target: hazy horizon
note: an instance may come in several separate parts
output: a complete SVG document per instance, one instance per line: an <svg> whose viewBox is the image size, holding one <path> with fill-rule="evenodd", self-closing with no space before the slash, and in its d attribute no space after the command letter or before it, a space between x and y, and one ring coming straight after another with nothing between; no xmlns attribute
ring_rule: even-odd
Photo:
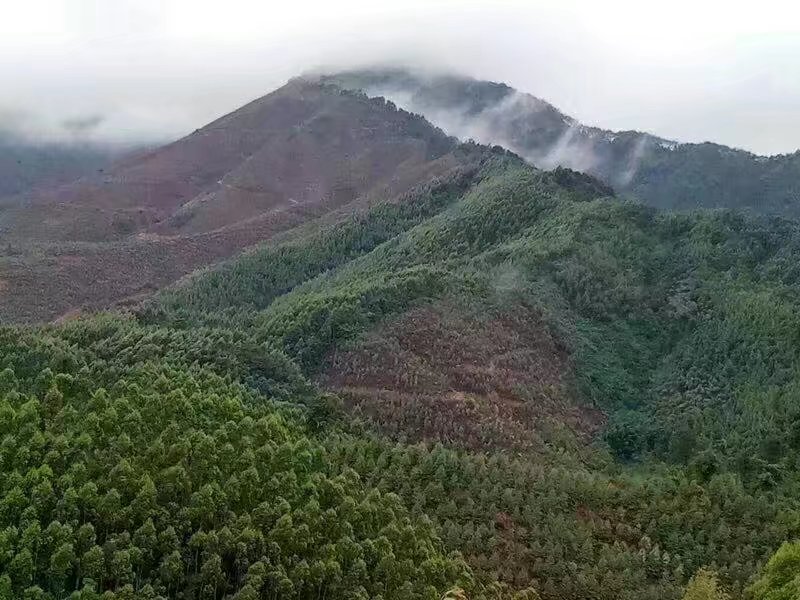
<svg viewBox="0 0 800 600"><path fill-rule="evenodd" d="M656 9L625 1L596 4L574 0L555 6L540 2L406 2L401 5L350 0L334 5L305 1L288 6L245 0L231 0L227 3L142 0L30 0L10 2L0 26L0 77L11 84L0 89L0 129L9 128L43 139L150 143L175 139L277 87L290 78L310 70L354 68L383 64L449 72L502 82L545 100L585 124L616 130L640 130L683 142L711 141L763 154L790 153L800 148L800 18L800 10L788 2L768 1L755 6L736 3L679 1Z"/></svg>

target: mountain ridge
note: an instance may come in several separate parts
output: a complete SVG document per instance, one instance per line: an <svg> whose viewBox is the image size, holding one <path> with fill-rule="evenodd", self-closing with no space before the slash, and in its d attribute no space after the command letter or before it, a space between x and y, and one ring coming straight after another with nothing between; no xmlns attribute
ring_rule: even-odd
<svg viewBox="0 0 800 600"><path fill-rule="evenodd" d="M589 173L598 177L622 193L657 207L683 210L697 208L741 208L758 212L796 217L800 214L800 151L767 157L710 142L684 143L637 131L611 131L582 124L545 101L504 84L445 74L418 75L405 68L376 68L313 76L374 95L385 96L404 108L421 114L450 133L462 139L473 138L482 143L501 145L519 154L537 166L547 169L558 165Z"/></svg>
<svg viewBox="0 0 800 600"><path fill-rule="evenodd" d="M80 308L97 309L151 292L197 268L232 255L275 234L347 206L356 207L402 195L415 186L474 161L484 150L462 145L419 117L397 109L394 105L335 87L295 79L280 89L254 101L178 141L124 161L72 183L45 190L3 207L0 218L7 253L0 263L2 310L5 318L55 318Z"/></svg>

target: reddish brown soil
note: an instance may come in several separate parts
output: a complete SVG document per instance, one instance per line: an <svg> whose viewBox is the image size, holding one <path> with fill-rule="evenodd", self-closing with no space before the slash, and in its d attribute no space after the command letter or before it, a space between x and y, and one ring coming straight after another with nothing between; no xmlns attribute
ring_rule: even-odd
<svg viewBox="0 0 800 600"><path fill-rule="evenodd" d="M142 297L197 268L238 253L242 249L326 214L377 200L389 200L421 182L455 168L458 161L449 153L455 143L418 117L398 111L382 101L343 93L335 89L298 80L216 121L181 140L157 150L119 163L100 174L0 206L0 232L8 249L0 254L0 277L8 284L0 289L0 321L48 321L72 310L104 308L132 297Z"/></svg>
<svg viewBox="0 0 800 600"><path fill-rule="evenodd" d="M561 443L565 438L588 438L602 425L603 417L598 411L574 404L571 391L572 366L569 358L534 311L522 308L514 314L469 317L449 304L415 309L372 332L352 349L333 353L319 382L326 387L340 394L351 411L366 417L386 433L426 440L433 440L476 449L497 447L522 450L539 449L549 441Z"/></svg>
<svg viewBox="0 0 800 600"><path fill-rule="evenodd" d="M101 242L125 239L136 233L150 231L165 235L205 232L220 229L276 209L296 206L343 205L376 188L393 188L398 169L418 166L448 152L454 143L419 117L395 110L379 100L348 95L332 88L297 80L174 143L117 164L95 176L36 193L13 204L6 204L0 219L6 238L13 241L78 241Z"/></svg>

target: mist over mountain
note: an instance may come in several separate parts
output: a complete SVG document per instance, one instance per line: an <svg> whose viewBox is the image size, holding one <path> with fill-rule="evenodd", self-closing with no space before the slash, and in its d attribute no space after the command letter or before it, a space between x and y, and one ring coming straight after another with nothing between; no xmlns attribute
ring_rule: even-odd
<svg viewBox="0 0 800 600"><path fill-rule="evenodd" d="M545 169L563 166L597 176L621 192L654 206L673 209L712 208L744 208L767 214L800 215L800 153L766 157L712 143L683 143L636 131L614 132L582 124L545 101L502 84L453 75L420 74L406 69L368 69L345 72L322 78L376 96L383 96L410 111L421 114L447 132L463 140L472 139L485 144L498 144L517 153L536 166Z"/></svg>

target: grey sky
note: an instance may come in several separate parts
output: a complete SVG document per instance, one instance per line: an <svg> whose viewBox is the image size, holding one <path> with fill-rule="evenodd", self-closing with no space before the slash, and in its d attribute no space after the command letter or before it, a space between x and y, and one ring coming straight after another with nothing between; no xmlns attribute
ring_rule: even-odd
<svg viewBox="0 0 800 600"><path fill-rule="evenodd" d="M291 76L316 67L363 66L378 62L406 63L436 70L451 69L480 78L500 80L547 100L583 122L613 129L640 129L683 141L715 141L766 154L793 151L800 147L800 8L793 1L763 0L759 3L675 0L670 2L553 0L549 2L414 0L390 3L356 0L322 2L246 0L0 0L0 122L40 136L146 140L167 139L182 135L276 87Z"/></svg>

